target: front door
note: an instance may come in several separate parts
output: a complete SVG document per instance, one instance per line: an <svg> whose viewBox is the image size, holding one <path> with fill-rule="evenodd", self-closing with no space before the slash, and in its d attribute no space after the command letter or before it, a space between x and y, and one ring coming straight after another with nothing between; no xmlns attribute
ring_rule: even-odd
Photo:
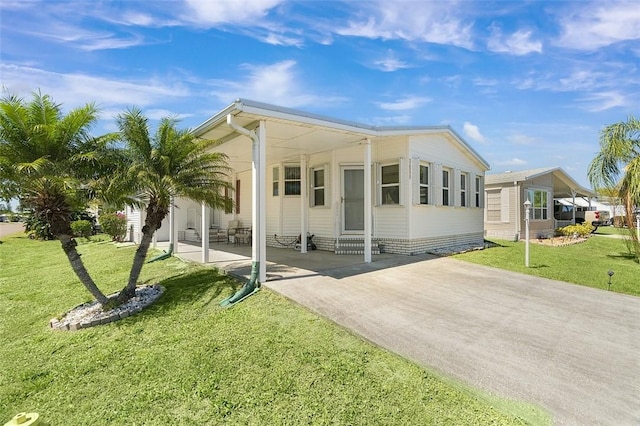
<svg viewBox="0 0 640 426"><path fill-rule="evenodd" d="M342 170L342 233L353 233L358 234L364 232L364 171L362 167L344 167Z"/></svg>

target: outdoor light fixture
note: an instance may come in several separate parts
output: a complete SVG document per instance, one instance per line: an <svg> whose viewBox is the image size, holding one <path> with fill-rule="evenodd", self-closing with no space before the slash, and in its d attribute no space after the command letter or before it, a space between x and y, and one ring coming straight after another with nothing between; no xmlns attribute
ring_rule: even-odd
<svg viewBox="0 0 640 426"><path fill-rule="evenodd" d="M609 292L612 284L612 276L614 275L614 271L613 270L609 270L607 273L609 277L608 286L608 287Z"/></svg>
<svg viewBox="0 0 640 426"><path fill-rule="evenodd" d="M525 266L529 268L529 236L530 232L529 227L530 216L530 212L532 204L528 198L524 203L525 211Z"/></svg>

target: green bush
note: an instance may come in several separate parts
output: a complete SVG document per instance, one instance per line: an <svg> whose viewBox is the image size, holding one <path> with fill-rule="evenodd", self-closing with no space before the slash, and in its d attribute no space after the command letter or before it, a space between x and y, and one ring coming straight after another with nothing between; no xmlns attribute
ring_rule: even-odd
<svg viewBox="0 0 640 426"><path fill-rule="evenodd" d="M566 237L573 237L575 236L580 237L584 237L589 235L593 232L594 228L591 224L585 222L585 223L573 225L569 225L558 229L562 235Z"/></svg>
<svg viewBox="0 0 640 426"><path fill-rule="evenodd" d="M79 237L83 237L88 239L92 236L93 226L91 222L87 220L78 220L71 223L71 227L74 236Z"/></svg>
<svg viewBox="0 0 640 426"><path fill-rule="evenodd" d="M125 215L121 213L105 213L100 216L99 221L101 227L103 232L111 236L112 240L117 241L122 241L125 237L127 221Z"/></svg>
<svg viewBox="0 0 640 426"><path fill-rule="evenodd" d="M29 212L25 220L25 231L30 236L28 237L43 240L54 240L55 238L51 231L50 225L44 220L38 217L32 212Z"/></svg>

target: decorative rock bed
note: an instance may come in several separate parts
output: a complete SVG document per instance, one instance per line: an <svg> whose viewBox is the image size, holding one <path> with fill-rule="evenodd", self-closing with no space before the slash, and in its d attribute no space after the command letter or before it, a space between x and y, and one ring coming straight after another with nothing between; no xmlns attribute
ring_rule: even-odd
<svg viewBox="0 0 640 426"><path fill-rule="evenodd" d="M135 314L139 312L157 300L164 292L165 288L159 285L151 285L147 286L137 287L135 296L127 302L119 306L108 311L103 311L101 305L96 301L85 303L74 308L66 313L61 319L55 318L51 319L49 324L52 329L73 331L98 325L105 324L119 320ZM114 297L117 293L109 296Z"/></svg>

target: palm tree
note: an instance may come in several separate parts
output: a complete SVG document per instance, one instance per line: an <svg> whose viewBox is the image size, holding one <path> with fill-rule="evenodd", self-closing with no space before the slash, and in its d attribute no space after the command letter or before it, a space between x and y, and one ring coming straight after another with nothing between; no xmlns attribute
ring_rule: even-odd
<svg viewBox="0 0 640 426"><path fill-rule="evenodd" d="M60 240L63 249L74 271L82 283L98 302L104 305L110 301L98 288L88 273L77 251L70 224L72 213L80 207L89 194L81 189L89 174L97 174L100 170L96 162L96 151L103 142L90 136L89 129L97 120L98 112L93 103L77 108L64 115L59 104L55 104L50 97L39 93L33 93L33 99L29 102L12 95L4 97L0 102L0 182L10 182L11 193L6 195L19 197L31 207L36 218L46 224L51 233Z"/></svg>
<svg viewBox="0 0 640 426"><path fill-rule="evenodd" d="M162 118L155 133L151 136L148 120L139 109L134 108L116 117L120 140L126 144L125 153L128 162L123 170L111 179L106 198L123 199L127 204L145 208L146 216L140 244L136 251L126 287L120 292L119 301L124 302L135 295L135 287L148 252L154 234L168 214L172 197L185 197L208 205L215 208L225 208L225 198L222 189L229 186L228 179L229 168L226 155L211 150L218 143L211 140L198 139L191 131L177 129L177 119Z"/></svg>
<svg viewBox="0 0 640 426"><path fill-rule="evenodd" d="M620 198L625 205L627 226L631 229L633 228L633 208L640 206L640 120L630 116L626 122L620 122L606 126L601 132L600 139L600 151L592 161L589 167L588 176L594 188L618 188ZM631 233L633 244L637 259L640 259L640 244L635 233Z"/></svg>

